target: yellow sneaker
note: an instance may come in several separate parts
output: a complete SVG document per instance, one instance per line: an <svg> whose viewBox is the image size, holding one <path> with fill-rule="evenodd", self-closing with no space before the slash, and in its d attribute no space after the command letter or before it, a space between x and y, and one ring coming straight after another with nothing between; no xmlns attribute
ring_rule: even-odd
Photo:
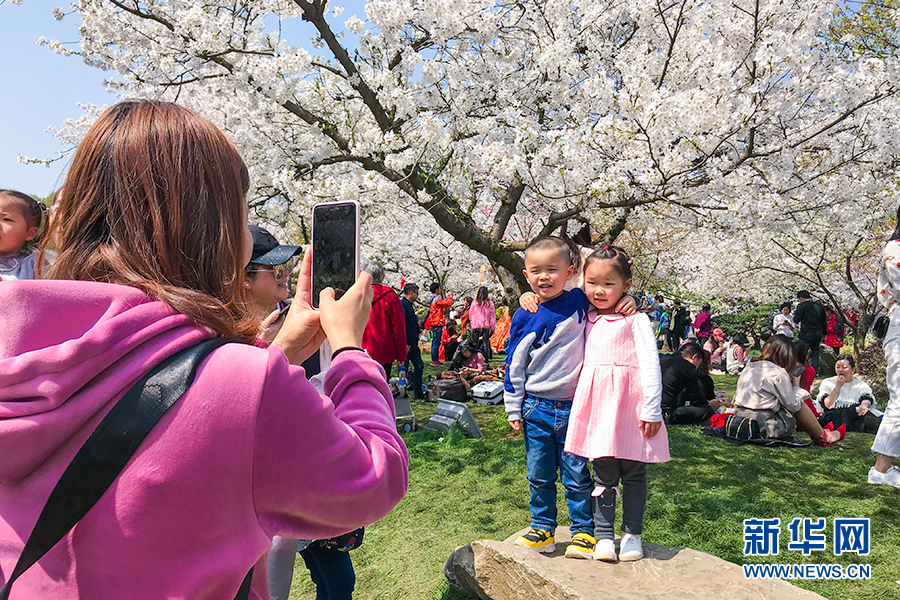
<svg viewBox="0 0 900 600"><path fill-rule="evenodd" d="M592 557L596 544L595 538L589 534L581 532L574 535L571 542L567 547L565 554L566 558L585 559L589 559Z"/></svg>
<svg viewBox="0 0 900 600"><path fill-rule="evenodd" d="M530 548L542 553L551 553L555 551L554 535L550 532L545 530L534 528L530 528L527 533L517 538L513 543L516 545Z"/></svg>

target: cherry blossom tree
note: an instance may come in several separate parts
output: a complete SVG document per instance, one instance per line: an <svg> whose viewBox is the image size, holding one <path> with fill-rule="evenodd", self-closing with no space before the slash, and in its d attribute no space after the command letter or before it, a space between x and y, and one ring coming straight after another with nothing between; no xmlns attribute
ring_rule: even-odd
<svg viewBox="0 0 900 600"><path fill-rule="evenodd" d="M835 5L819 0L737 0L725 4L688 0L371 0L362 14L341 17L343 10L322 0L234 0L202 4L188 0L80 0L73 5L83 22L79 53L88 64L120 74L111 84L124 98L145 97L177 101L198 109L225 129L244 152L254 182L253 205L260 215L281 222L306 211L310 202L345 198L362 199L372 222L394 219L399 227L370 230L369 246L396 255L399 265L411 260L419 247L431 254L456 253L465 265L470 252L490 265L509 299L525 288L521 251L530 237L554 232L569 219L580 217L592 223L598 238L607 240L652 228L665 238L666 231L706 229L745 241L765 227L778 235L838 210L862 197L886 198L895 185L892 175L898 148L896 59L835 51L823 37ZM299 18L310 29L311 51L283 35ZM75 142L88 118L62 129L60 135ZM861 231L866 219L854 216L843 225Z"/></svg>

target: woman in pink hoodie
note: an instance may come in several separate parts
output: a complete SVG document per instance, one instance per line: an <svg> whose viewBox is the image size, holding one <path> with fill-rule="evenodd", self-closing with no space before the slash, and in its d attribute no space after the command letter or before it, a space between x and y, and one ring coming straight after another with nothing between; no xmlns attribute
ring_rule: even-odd
<svg viewBox="0 0 900 600"><path fill-rule="evenodd" d="M331 289L322 293L318 312L310 307L308 252L292 308L270 349L230 343L212 352L202 363L192 386L155 426L114 483L67 535L15 582L14 599L231 599L249 570L264 558L274 535L321 540L381 519L404 497L408 482L408 455L396 429L390 392L377 364L360 349L372 297L370 277L366 274L337 302ZM247 223L248 172L235 147L215 126L191 111L172 104L142 101L119 103L100 117L80 144L60 192L43 253L52 244L59 256L41 280L2 283L0 290L0 474L0 583L9 576L51 490L82 444L125 391L154 365L185 347L215 336L254 339L260 325L248 316L241 295L243 275L252 248ZM321 395L307 382L299 363L314 352L327 336L336 352ZM254 568L250 598L268 599L264 566Z"/></svg>
<svg viewBox="0 0 900 600"><path fill-rule="evenodd" d="M487 287L481 286L478 291L469 309L469 323L472 329L472 340L474 344L481 352L486 360L490 361L492 354L490 339L496 328L496 315L494 305L489 299L489 293Z"/></svg>

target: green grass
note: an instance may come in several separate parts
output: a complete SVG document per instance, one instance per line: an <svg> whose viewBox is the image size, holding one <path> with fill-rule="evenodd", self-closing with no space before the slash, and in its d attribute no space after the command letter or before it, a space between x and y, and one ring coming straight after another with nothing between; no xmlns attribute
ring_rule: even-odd
<svg viewBox="0 0 900 600"><path fill-rule="evenodd" d="M866 484L866 474L872 463L871 436L852 433L836 447L795 449L736 446L700 434L700 427L670 427L671 462L648 466L650 493L646 512L644 538L655 543L696 548L733 562L870 564L873 577L867 581L804 581L796 583L831 600L900 598L900 493L891 488ZM410 486L408 495L386 519L367 527L364 545L352 553L357 575L356 598L367 599L460 600L446 585L442 565L455 548L477 539L504 539L529 523L524 447L521 437L502 427L505 415L501 406L470 405L486 436L482 439L467 439L457 431L441 433L423 430L403 436L410 450ZM871 517L872 551L868 557L844 554L836 558L831 552L831 524L835 517ZM753 517L782 519L781 554L773 557L743 557L743 520ZM808 556L787 550L788 524L795 517L827 518L828 550ZM314 599L314 589L301 559L297 560L292 599ZM717 386L733 395L736 376L714 375ZM425 424L434 404L413 403L420 424ZM567 525L565 506L559 493L561 524Z"/></svg>

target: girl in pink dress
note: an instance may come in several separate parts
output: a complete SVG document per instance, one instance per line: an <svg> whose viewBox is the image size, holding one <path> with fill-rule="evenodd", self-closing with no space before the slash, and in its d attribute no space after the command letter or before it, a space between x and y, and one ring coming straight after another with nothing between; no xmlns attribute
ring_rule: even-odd
<svg viewBox="0 0 900 600"><path fill-rule="evenodd" d="M565 447L566 451L592 460L594 473L593 514L597 543L593 556L595 560L616 561L614 524L617 496L621 495L623 507L622 538L617 560L634 561L643 557L641 538L643 518L647 495L646 463L669 461L668 437L662 420L661 403L662 390L660 366L655 336L648 315L640 313L625 317L615 312L615 307L632 283L631 260L622 248L606 246L587 257L584 268L584 290L593 307L587 317L585 357L573 404Z"/></svg>

